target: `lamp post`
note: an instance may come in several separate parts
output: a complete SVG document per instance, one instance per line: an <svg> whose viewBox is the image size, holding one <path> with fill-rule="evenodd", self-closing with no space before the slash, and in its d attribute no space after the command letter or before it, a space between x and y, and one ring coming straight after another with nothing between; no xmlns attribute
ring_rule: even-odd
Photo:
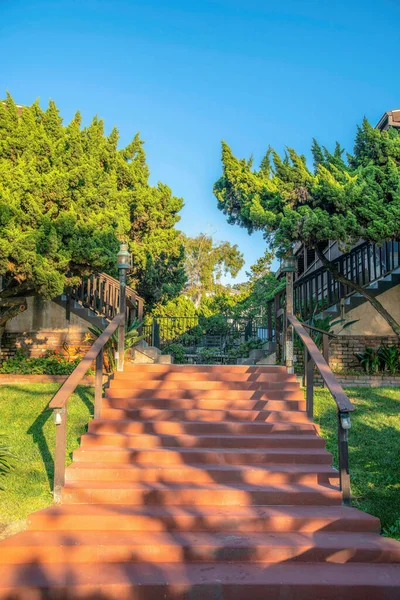
<svg viewBox="0 0 400 600"><path fill-rule="evenodd" d="M119 326L118 335L117 371L123 371L124 366L125 346L125 332L126 298L126 283L127 271L131 266L131 255L128 250L128 245L125 243L121 243L117 258L117 262L119 273L120 290L119 299L119 313L125 315Z"/></svg>
<svg viewBox="0 0 400 600"><path fill-rule="evenodd" d="M294 373L294 362L293 357L294 353L293 334L293 329L291 325L287 323L286 314L293 314L294 303L293 302L293 275L297 270L297 260L294 254L290 253L281 261L281 271L285 273L286 277L286 304L285 327L284 329L285 333L285 361L289 375Z"/></svg>

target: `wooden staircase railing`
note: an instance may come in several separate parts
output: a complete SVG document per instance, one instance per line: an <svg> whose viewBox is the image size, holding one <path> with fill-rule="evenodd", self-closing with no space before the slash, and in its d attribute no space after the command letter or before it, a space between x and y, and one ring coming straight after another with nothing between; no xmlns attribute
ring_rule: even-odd
<svg viewBox="0 0 400 600"><path fill-rule="evenodd" d="M349 413L354 411L354 407L348 398L343 389L332 372L327 362L301 322L291 313L286 314L288 329L292 327L304 345L306 358L304 367L305 371L306 405L308 417L312 419L314 415L314 377L315 367L317 368L327 388L330 392L337 406L338 426L338 454L340 481L343 503L349 506L351 497L350 492L350 480L348 450L348 431L351 426L350 416Z"/></svg>
<svg viewBox="0 0 400 600"><path fill-rule="evenodd" d="M56 438L54 468L54 498L56 502L60 502L61 498L61 491L65 481L66 443L68 400L94 361L96 361L95 378L94 418L100 417L102 394L103 366L103 353L105 345L120 325L124 326L125 315L122 313L116 315L111 322L93 344L82 360L55 395L49 404L49 408L54 409L54 422L56 426ZM123 352L123 349L119 347L118 350Z"/></svg>
<svg viewBox="0 0 400 600"><path fill-rule="evenodd" d="M112 321L119 311L120 295L120 282L116 279L104 273L98 273L83 278L77 286L72 287L67 290L67 317L69 320L70 312L70 301L73 300L79 303L84 307L89 309L108 320ZM126 323L130 324L135 318L142 322L143 317L144 301L133 289L126 287Z"/></svg>

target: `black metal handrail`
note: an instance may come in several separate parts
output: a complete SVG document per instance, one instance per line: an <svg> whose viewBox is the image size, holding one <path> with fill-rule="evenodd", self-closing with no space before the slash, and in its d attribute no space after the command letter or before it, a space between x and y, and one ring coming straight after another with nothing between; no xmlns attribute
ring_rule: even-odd
<svg viewBox="0 0 400 600"><path fill-rule="evenodd" d="M305 357L304 366L305 372L306 404L307 414L310 419L313 419L314 413L314 375L315 367L317 368L326 386L330 392L337 406L338 424L338 453L339 463L340 485L344 504L350 504L351 495L350 492L350 479L348 453L348 430L351 425L349 412L354 411L354 407L348 398L343 389L332 372L327 362L322 355L315 343L307 332L303 324L292 314L288 313L287 316L288 325L292 327L304 345L305 351Z"/></svg>

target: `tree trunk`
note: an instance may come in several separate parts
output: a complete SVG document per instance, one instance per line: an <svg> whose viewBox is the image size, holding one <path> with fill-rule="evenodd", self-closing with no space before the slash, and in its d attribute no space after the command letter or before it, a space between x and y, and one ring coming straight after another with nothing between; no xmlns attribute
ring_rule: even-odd
<svg viewBox="0 0 400 600"><path fill-rule="evenodd" d="M334 279L346 285L362 295L376 310L389 325L400 340L400 325L376 298L370 294L365 288L349 279L339 272L336 265L326 258L324 254L319 249L315 247L316 254L323 265L328 271L330 271Z"/></svg>

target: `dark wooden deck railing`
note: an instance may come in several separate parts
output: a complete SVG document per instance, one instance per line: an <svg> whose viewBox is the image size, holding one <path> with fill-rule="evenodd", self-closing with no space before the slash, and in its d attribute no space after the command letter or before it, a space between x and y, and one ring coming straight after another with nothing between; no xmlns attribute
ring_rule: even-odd
<svg viewBox="0 0 400 600"><path fill-rule="evenodd" d="M103 351L105 345L120 325L124 320L124 314L117 314L104 331L96 340L73 372L67 379L55 395L49 404L49 408L54 409L54 420L56 427L56 438L54 468L54 497L56 502L60 502L61 498L61 492L65 479L66 446L67 418L68 400L94 361L96 361L95 378L94 418L98 418L100 415L102 396L103 364Z"/></svg>
<svg viewBox="0 0 400 600"><path fill-rule="evenodd" d="M306 358L304 367L305 371L306 403L307 414L311 420L314 415L314 377L315 367L317 368L327 388L330 392L337 406L338 426L338 454L340 481L340 485L344 504L350 504L350 481L348 451L348 430L351 425L349 412L354 411L354 407L348 398L343 389L332 372L327 362L310 336L307 332L304 325L292 314L288 313L287 316L288 325L292 327L304 345Z"/></svg>
<svg viewBox="0 0 400 600"><path fill-rule="evenodd" d="M97 273L83 278L79 284L67 290L67 300L72 299L90 309L97 314L111 321L119 313L120 297L120 282L116 279L104 273ZM131 287L126 287L126 321L128 325L136 318L141 322L143 318L144 301ZM67 304L67 319L69 312Z"/></svg>
<svg viewBox="0 0 400 600"><path fill-rule="evenodd" d="M389 241L380 246L364 241L349 252L341 255L332 261L339 273L351 281L364 287L380 279L400 267L399 241ZM326 308L335 304L354 293L354 288L333 279L332 274L323 266L299 277L294 282L293 288L294 294L294 313L300 315L306 321Z"/></svg>

